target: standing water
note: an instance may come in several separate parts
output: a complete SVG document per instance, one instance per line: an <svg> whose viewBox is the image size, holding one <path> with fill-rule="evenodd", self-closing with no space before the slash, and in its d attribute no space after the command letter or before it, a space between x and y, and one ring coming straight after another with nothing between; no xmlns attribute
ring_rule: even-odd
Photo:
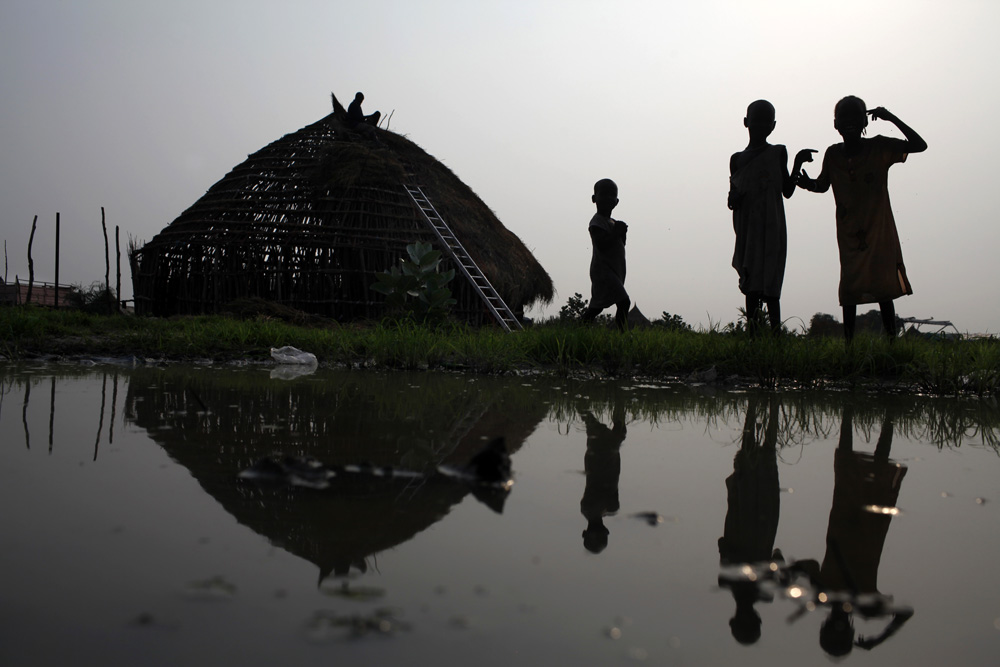
<svg viewBox="0 0 1000 667"><path fill-rule="evenodd" d="M437 373L316 372L300 376L258 367L146 366L0 365L0 563L4 583L0 606L0 665L332 664L366 665L505 664L801 665L839 656L863 665L994 664L1000 649L1000 415L995 402L828 392L735 392L710 388L540 377L499 378ZM372 464L321 489L240 479L239 472L276 453L317 460L336 470L351 464ZM460 466L498 436L511 454L514 484L506 498L484 498L473 485L436 474L440 464Z"/></svg>

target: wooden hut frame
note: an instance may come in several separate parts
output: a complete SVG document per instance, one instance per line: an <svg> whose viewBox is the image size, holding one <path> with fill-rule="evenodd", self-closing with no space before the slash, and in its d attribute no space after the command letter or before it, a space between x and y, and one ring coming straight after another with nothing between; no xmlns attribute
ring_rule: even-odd
<svg viewBox="0 0 1000 667"><path fill-rule="evenodd" d="M419 183L506 303L517 312L537 302L549 303L554 295L551 279L518 237L505 228L488 207L445 166L403 136L382 129L361 133L349 129L340 110L280 139L249 156L147 244L129 249L136 313L157 316L221 312L236 299L256 297L342 321L378 318L384 314L384 297L370 289L377 273L388 269L405 256L405 246L418 240L436 244L436 237L406 191L404 183ZM451 287L458 302L452 313L475 325L493 320L473 287L457 277Z"/></svg>

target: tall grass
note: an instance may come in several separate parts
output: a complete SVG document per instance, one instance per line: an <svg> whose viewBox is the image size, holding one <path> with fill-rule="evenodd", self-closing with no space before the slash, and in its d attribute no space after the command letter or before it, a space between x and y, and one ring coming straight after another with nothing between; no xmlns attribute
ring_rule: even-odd
<svg viewBox="0 0 1000 667"><path fill-rule="evenodd" d="M584 373L596 376L713 379L723 381L732 377L770 389L780 385L821 386L827 383L888 389L902 388L928 393L994 395L1000 394L1000 341L994 339L955 341L902 337L891 344L882 337L858 336L849 348L841 339L815 338L793 335L751 337L742 332L713 330L700 332L653 327L622 332L607 327L549 323L509 335L495 328L473 329L460 323L429 327L407 322L349 325L298 326L270 318L240 319L221 316L178 317L165 319L106 316L24 307L0 307L0 354L15 359L47 354L68 355L128 355L178 359L269 360L269 348L291 345L316 354L321 362L348 366L412 369L448 368L493 374L534 368L566 374Z"/></svg>

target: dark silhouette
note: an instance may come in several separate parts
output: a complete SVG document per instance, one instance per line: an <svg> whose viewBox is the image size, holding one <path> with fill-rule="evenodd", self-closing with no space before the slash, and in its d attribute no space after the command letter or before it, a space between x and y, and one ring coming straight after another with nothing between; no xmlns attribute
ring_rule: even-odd
<svg viewBox="0 0 1000 667"><path fill-rule="evenodd" d="M780 298L784 274L787 248L786 223L782 197L789 198L793 195L802 163L811 160L812 149L804 149L796 155L791 176L787 169L787 148L783 145L772 145L766 142L776 124L774 107L767 100L757 100L748 106L744 124L749 133L749 143L743 151L732 154L730 161L730 187L727 206L733 211L733 223L736 239L732 264L739 276L739 288L746 298L746 314L748 331L755 332L762 301L766 303L768 316L772 330L777 333L781 329Z"/></svg>
<svg viewBox="0 0 1000 667"><path fill-rule="evenodd" d="M355 98L349 105L347 111L347 120L350 127L355 128L361 124L365 124L377 127L381 116L380 112L376 111L372 114L366 116L362 109L362 104L364 100L364 96L362 92L357 92Z"/></svg>
<svg viewBox="0 0 1000 667"><path fill-rule="evenodd" d="M855 646L869 650L889 638L914 614L911 608L893 606L890 599L878 591L877 578L882 552L906 467L889 459L893 433L892 416L886 413L874 454L855 452L853 448L853 410L849 405L844 408L839 444L835 454L835 485L828 527L826 552L821 567L814 561L798 561L795 568L808 574L820 602L829 606L830 611L820 630L820 645L831 656L845 656ZM856 612L868 618L892 617L880 634L874 637L855 637L852 616Z"/></svg>
<svg viewBox="0 0 1000 667"><path fill-rule="evenodd" d="M589 223L589 231L592 241L593 249L590 271L592 290L590 305L582 316L583 321L592 321L605 309L613 305L617 307L615 321L620 331L627 327L627 318L631 301L624 287L626 272L625 245L628 226L623 222L609 217L619 202L617 185L611 179L602 179L595 184L592 199L598 210Z"/></svg>
<svg viewBox="0 0 1000 667"><path fill-rule="evenodd" d="M438 465L430 474L390 467L374 466L370 464L326 465L311 457L283 455L272 455L261 459L251 466L239 473L239 479L251 482L305 487L320 490L337 489L335 479L347 477L381 479L387 480L398 479L410 482L417 480L421 483L454 483L467 486L476 498L498 513L502 513L504 503L512 485L510 457L503 438L495 438L481 449L464 465Z"/></svg>
<svg viewBox="0 0 1000 667"><path fill-rule="evenodd" d="M212 371L193 377L186 369L133 369L124 411L126 422L148 432L173 460L188 469L199 484L236 521L260 534L280 549L316 565L320 579L369 570L382 553L406 542L444 519L471 495L497 513L510 487L502 482L511 475L508 456L519 450L552 408L520 386L484 377L474 388L458 376L419 377L420 390L385 393L384 378L349 372L334 372L326 383L275 382L266 375L252 376ZM285 428L273 430L260 418L262 414L281 414ZM237 404L242 398L251 402L253 409L221 411L216 407ZM264 462L241 480L236 473L262 458ZM267 459L281 450L295 457ZM180 406L165 413L163 405ZM209 409L216 419L203 418Z"/></svg>
<svg viewBox="0 0 1000 667"><path fill-rule="evenodd" d="M925 151L928 145L916 132L883 107L867 110L863 100L851 95L840 100L835 107L834 125L844 141L829 147L825 153L820 175L812 180L804 171L798 180L799 187L815 192L826 192L832 185L836 206L836 224L841 267L839 297L843 310L845 339L850 344L855 334L856 305L877 302L881 310L884 329L891 341L897 333L893 299L913 293L906 273L887 188L888 169L892 164L905 161L908 154ZM888 120L904 134L905 140L880 136L864 138L869 114L873 120Z"/></svg>
<svg viewBox="0 0 1000 667"><path fill-rule="evenodd" d="M587 436L587 445L584 462L586 481L584 493L580 504L582 513L588 523L582 535L585 549L593 553L599 553L607 547L609 531L603 522L605 516L614 515L619 509L619 496L618 485L621 467L620 448L626 436L627 431L624 408L620 403L616 402L613 412L611 429L599 421L589 411L582 414Z"/></svg>
<svg viewBox="0 0 1000 667"><path fill-rule="evenodd" d="M748 403L741 445L734 459L734 471L726 480L728 507L724 527L724 534L718 541L721 566L751 565L783 560L779 551L773 549L778 525L780 500L776 446L778 423L778 398L772 394L768 396L765 415L760 397L752 396ZM757 577L732 579L720 576L719 585L730 590L736 603L736 610L729 623L733 637L741 644L752 644L759 640L761 633L761 618L753 606L759 601L773 601L773 594L762 587Z"/></svg>

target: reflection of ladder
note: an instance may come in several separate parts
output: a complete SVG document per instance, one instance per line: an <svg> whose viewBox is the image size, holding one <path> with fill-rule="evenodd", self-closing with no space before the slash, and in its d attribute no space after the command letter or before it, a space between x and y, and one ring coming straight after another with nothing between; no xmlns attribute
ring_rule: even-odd
<svg viewBox="0 0 1000 667"><path fill-rule="evenodd" d="M406 190L456 264L472 285L498 323L506 332L522 328L520 322L499 295L449 227L444 221L419 186L404 184Z"/></svg>
<svg viewBox="0 0 1000 667"><path fill-rule="evenodd" d="M443 464L446 457L453 453L463 440L480 421L492 405L493 400L481 403L473 402L462 414L460 418L442 438L442 444L440 448L431 445L435 461L435 467ZM414 478L407 482L398 497L402 498L405 494L411 497L423 486L427 478L424 476Z"/></svg>

